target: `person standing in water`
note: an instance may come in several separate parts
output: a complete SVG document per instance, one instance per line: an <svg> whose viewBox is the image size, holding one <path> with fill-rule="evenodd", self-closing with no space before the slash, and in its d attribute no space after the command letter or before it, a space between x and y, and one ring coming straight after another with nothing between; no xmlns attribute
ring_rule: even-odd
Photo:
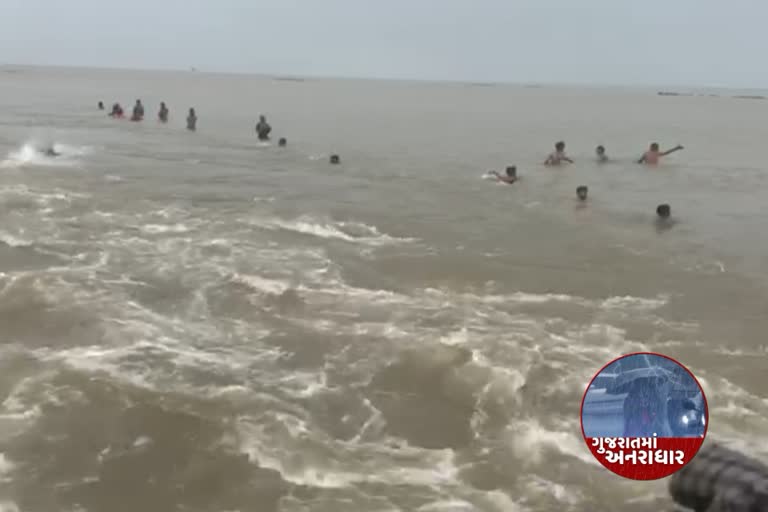
<svg viewBox="0 0 768 512"><path fill-rule="evenodd" d="M187 129L191 131L196 131L196 126L197 118L196 113L194 108L190 108L189 111L187 118Z"/></svg>
<svg viewBox="0 0 768 512"><path fill-rule="evenodd" d="M113 103L112 109L109 115L109 116L118 118L122 118L124 116L124 112L123 109L119 103L115 103L114 105Z"/></svg>
<svg viewBox="0 0 768 512"><path fill-rule="evenodd" d="M165 123L168 121L169 110L164 102L161 102L160 107L158 114L158 118L160 122Z"/></svg>
<svg viewBox="0 0 768 512"><path fill-rule="evenodd" d="M661 157L666 156L677 151L684 149L683 146L679 145L669 150L662 152L660 151L658 143L652 143L649 148L638 161L639 164L656 165L658 164Z"/></svg>
<svg viewBox="0 0 768 512"><path fill-rule="evenodd" d="M260 141L268 141L272 128L267 122L265 116L261 115L259 118L259 121L255 127L255 130Z"/></svg>
<svg viewBox="0 0 768 512"><path fill-rule="evenodd" d="M137 99L133 109L131 120L134 121L139 121L143 120L144 114L144 108L140 100Z"/></svg>
<svg viewBox="0 0 768 512"><path fill-rule="evenodd" d="M609 159L606 153L604 146L600 145L596 147L596 154L598 163L605 163L609 161Z"/></svg>
<svg viewBox="0 0 768 512"><path fill-rule="evenodd" d="M560 166L563 162L574 163L565 153L565 142L561 141L556 143L555 147L555 151L549 155L544 164L548 166Z"/></svg>

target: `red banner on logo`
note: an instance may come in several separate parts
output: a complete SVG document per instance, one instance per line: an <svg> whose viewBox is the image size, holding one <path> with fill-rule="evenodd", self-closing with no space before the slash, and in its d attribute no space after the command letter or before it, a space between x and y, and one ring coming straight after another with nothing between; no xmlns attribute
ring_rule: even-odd
<svg viewBox="0 0 768 512"><path fill-rule="evenodd" d="M637 480L654 480L669 476L680 469L694 458L705 438L625 438L595 437L586 439L591 452L602 465L613 472L626 478Z"/></svg>

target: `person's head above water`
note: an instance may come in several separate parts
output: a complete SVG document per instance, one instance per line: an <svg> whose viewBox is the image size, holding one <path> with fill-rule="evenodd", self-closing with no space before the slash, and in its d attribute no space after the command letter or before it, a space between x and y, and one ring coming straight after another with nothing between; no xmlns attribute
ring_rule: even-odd
<svg viewBox="0 0 768 512"><path fill-rule="evenodd" d="M555 144L555 149L560 152L565 150L566 144L565 146L565 142L561 141L560 141Z"/></svg>
<svg viewBox="0 0 768 512"><path fill-rule="evenodd" d="M266 117L264 115L260 115L259 118L260 122L266 122Z"/></svg>
<svg viewBox="0 0 768 512"><path fill-rule="evenodd" d="M98 108L100 109L104 109L104 105L102 101L99 101L98 104Z"/></svg>
<svg viewBox="0 0 768 512"><path fill-rule="evenodd" d="M671 213L671 208L669 204L662 204L657 207L656 211L657 215L660 219L667 219L670 217Z"/></svg>
<svg viewBox="0 0 768 512"><path fill-rule="evenodd" d="M657 143L651 143L649 149L653 152L658 152L659 150L659 144Z"/></svg>
<svg viewBox="0 0 768 512"><path fill-rule="evenodd" d="M284 147L287 145L287 141L286 138L280 138L278 142L278 144L280 147Z"/></svg>
<svg viewBox="0 0 768 512"><path fill-rule="evenodd" d="M576 193L579 200L584 201L587 199L588 191L588 186L577 186Z"/></svg>
<svg viewBox="0 0 768 512"><path fill-rule="evenodd" d="M509 178L516 178L517 176L517 171L516 166L508 166L506 169L506 173Z"/></svg>
<svg viewBox="0 0 768 512"><path fill-rule="evenodd" d="M605 154L605 150L604 146L600 145L596 147L596 153L598 156L602 156Z"/></svg>
<svg viewBox="0 0 768 512"><path fill-rule="evenodd" d="M334 154L330 156L330 160L329 160L331 164L338 164L340 163L340 159L339 155L335 154Z"/></svg>

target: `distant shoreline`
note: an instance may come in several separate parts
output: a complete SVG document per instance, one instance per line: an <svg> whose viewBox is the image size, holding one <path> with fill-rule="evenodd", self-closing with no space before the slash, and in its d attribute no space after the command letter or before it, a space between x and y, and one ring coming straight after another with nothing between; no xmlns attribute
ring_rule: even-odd
<svg viewBox="0 0 768 512"><path fill-rule="evenodd" d="M687 97L697 96L699 97L703 96L712 97L729 97L735 99L763 100L768 99L768 97L761 95L736 95L724 96L720 94L684 93L668 91L658 91L657 94L659 96L664 96Z"/></svg>
<svg viewBox="0 0 768 512"><path fill-rule="evenodd" d="M194 66L171 68L106 67L67 65L46 65L11 63L0 63L0 73L18 74L26 72L45 71L70 71L114 73L154 73L249 77L284 82L302 82L340 80L349 81L370 81L423 84L448 84L466 87L516 87L530 89L593 89L641 91L662 96L728 96L741 99L768 99L768 88L752 87L698 86L685 85L639 84L568 82L550 82L532 79L515 81L466 79L468 80L395 77L338 76L319 74L304 74L285 72L271 72L208 70ZM700 91L695 93L678 91Z"/></svg>

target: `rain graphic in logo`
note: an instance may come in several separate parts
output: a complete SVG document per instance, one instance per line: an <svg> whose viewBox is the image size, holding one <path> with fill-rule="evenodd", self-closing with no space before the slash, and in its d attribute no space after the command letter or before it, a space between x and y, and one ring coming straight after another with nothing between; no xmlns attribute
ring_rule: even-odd
<svg viewBox="0 0 768 512"><path fill-rule="evenodd" d="M669 357L652 353L637 353L624 356L609 363L593 377L583 397L581 409L582 432L590 450L602 465L618 475L635 480L653 480L672 475L693 459L704 441L708 424L708 406L702 388L689 370Z"/></svg>

